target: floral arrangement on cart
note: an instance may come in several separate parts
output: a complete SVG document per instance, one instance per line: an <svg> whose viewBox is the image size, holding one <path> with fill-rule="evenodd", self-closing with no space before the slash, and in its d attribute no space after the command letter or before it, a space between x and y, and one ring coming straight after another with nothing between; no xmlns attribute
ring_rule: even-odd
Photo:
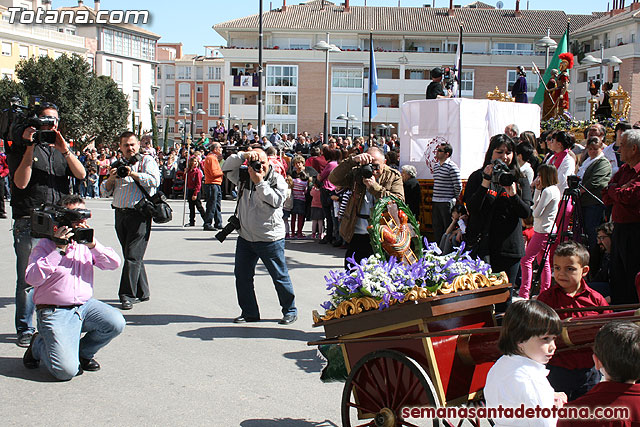
<svg viewBox="0 0 640 427"><path fill-rule="evenodd" d="M470 252L465 250L464 242L452 253L443 255L436 243L429 243L427 239L422 240L416 232L419 228L415 219L404 203L392 195L378 201L371 216L369 229L374 255L357 263L353 258L347 260L351 266L348 270L330 271L325 279L330 298L321 305L325 310L325 315L320 315L317 311L313 312L314 323L318 323L376 309L382 310L393 305L422 300L430 297L506 284L508 280L505 273L493 274L489 265L478 258L472 257Z"/></svg>

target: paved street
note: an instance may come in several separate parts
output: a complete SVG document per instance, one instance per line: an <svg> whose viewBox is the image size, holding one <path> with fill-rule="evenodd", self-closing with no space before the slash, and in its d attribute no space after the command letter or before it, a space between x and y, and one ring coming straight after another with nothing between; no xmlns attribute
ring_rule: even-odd
<svg viewBox="0 0 640 427"><path fill-rule="evenodd" d="M32 371L25 369L22 363L23 349L15 345L14 313L15 263L9 220L0 220L0 271L3 277L0 288L0 389L1 425L124 425L191 425L263 427L277 426L291 427L340 425L340 401L343 383L323 384L319 379L321 364L315 349L307 346L305 342L321 338L322 330L312 328L311 311L326 299L323 277L328 270L342 266L342 250L308 241L287 242L287 259L296 292L299 321L286 327L276 324L281 317L274 288L265 269L261 265L255 278L263 322L249 326L232 324L231 320L238 315L233 276L235 233L223 244L214 239L212 232L202 232L200 219L196 229L182 228L182 202L172 201L174 220L167 225L155 225L145 259L151 286L151 301L137 305L125 314L127 325L125 332L96 356L103 368L97 373L87 372L69 382L55 382L44 368ZM113 227L113 214L108 200L90 200L87 204L93 213L91 224L101 242L120 251ZM95 297L116 305L120 271L104 272L96 269ZM233 210L235 202L225 201L223 205L225 219Z"/></svg>

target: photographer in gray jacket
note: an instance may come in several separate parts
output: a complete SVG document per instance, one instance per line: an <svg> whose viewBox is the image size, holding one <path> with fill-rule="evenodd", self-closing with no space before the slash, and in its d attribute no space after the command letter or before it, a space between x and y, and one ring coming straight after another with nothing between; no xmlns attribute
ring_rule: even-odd
<svg viewBox="0 0 640 427"><path fill-rule="evenodd" d="M234 154L227 158L223 165L223 171L227 173L227 178L238 186L238 202L236 212L225 229L216 236L221 242L232 229L238 229L239 236L236 245L234 274L236 279L236 287L238 302L242 311L240 316L234 319L234 323L256 322L261 319L254 289L254 278L257 261L261 259L272 279L282 308L283 317L278 323L285 325L291 324L297 320L297 310L295 306L295 297L284 254L285 242L285 229L282 217L287 185L283 177L270 166L266 153L259 148L251 151Z"/></svg>

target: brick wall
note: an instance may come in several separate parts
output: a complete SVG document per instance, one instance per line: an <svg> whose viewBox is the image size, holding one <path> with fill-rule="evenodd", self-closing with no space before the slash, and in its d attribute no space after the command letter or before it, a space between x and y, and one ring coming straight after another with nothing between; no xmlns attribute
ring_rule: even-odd
<svg viewBox="0 0 640 427"><path fill-rule="evenodd" d="M317 135L323 131L324 121L325 91L325 62L317 63L309 62L311 63L298 63L298 122L297 126L298 132L308 131L310 135ZM331 63L329 72L331 73ZM328 116L331 117L331 112Z"/></svg>
<svg viewBox="0 0 640 427"><path fill-rule="evenodd" d="M494 91L497 85L501 92L506 91L507 71L515 68L516 67L502 67L480 66L468 66L466 70L473 69L474 71L474 99L486 99L487 92ZM463 62L463 71L465 70L465 66Z"/></svg>
<svg viewBox="0 0 640 427"><path fill-rule="evenodd" d="M633 93L639 93L640 89L640 58L629 58L624 60L620 67L620 79L619 83L625 91L631 94L631 103L630 116L628 119L631 123L640 120L640 97L634 97Z"/></svg>

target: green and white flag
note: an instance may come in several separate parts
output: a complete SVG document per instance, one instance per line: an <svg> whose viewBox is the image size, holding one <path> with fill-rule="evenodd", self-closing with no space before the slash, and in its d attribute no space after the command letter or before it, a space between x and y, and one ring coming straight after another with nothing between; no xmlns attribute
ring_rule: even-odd
<svg viewBox="0 0 640 427"><path fill-rule="evenodd" d="M547 84L551 76L551 69L558 69L560 62L559 55L568 51L568 47L567 43L568 37L568 29L559 42L554 55L545 71L543 78L545 85ZM545 91L545 87L542 85L540 85L536 93L532 103L540 105L543 103Z"/></svg>

